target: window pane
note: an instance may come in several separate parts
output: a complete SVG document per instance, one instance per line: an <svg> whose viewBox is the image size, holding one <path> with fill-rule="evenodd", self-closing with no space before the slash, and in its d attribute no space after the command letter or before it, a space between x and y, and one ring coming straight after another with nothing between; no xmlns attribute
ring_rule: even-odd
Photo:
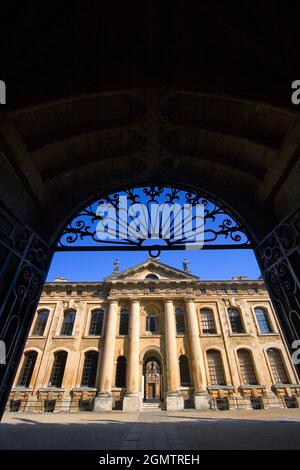
<svg viewBox="0 0 300 470"><path fill-rule="evenodd" d="M266 351L267 352L271 367L275 382L276 383L281 383L285 384L289 382L285 369L280 352L277 349L271 348Z"/></svg>
<svg viewBox="0 0 300 470"><path fill-rule="evenodd" d="M122 335L126 335L128 334L128 330L129 314L128 310L124 309L122 311L121 309L120 319L120 323L119 334Z"/></svg>
<svg viewBox="0 0 300 470"><path fill-rule="evenodd" d="M30 385L30 383L37 357L37 352L33 351L25 354L23 365L21 370L17 384L18 386L22 386L28 388Z"/></svg>
<svg viewBox="0 0 300 470"><path fill-rule="evenodd" d="M259 327L260 332L263 333L271 333L272 331L268 316L265 310L261 308L255 308L255 312L257 320Z"/></svg>
<svg viewBox="0 0 300 470"><path fill-rule="evenodd" d="M184 313L182 309L181 308L177 308L175 313L176 317L176 329L177 333L184 333L185 331L185 324Z"/></svg>
<svg viewBox="0 0 300 470"><path fill-rule="evenodd" d="M232 333L244 333L244 329L240 313L237 309L229 309L228 312L230 322Z"/></svg>
<svg viewBox="0 0 300 470"><path fill-rule="evenodd" d="M249 351L242 349L238 351L238 357L241 374L243 384L248 384L253 385L257 384L257 381L255 371L253 365L251 356Z"/></svg>
<svg viewBox="0 0 300 470"><path fill-rule="evenodd" d="M75 319L76 313L75 311L66 311L64 314L64 318L61 330L61 335L67 336L71 336L73 332L73 328Z"/></svg>
<svg viewBox="0 0 300 470"><path fill-rule="evenodd" d="M49 313L49 311L47 310L43 310L38 312L36 322L33 330L32 335L37 336L43 336L45 329Z"/></svg>
<svg viewBox="0 0 300 470"><path fill-rule="evenodd" d="M85 358L81 382L81 386L86 387L95 387L96 375L97 367L98 353L94 351L85 354Z"/></svg>
<svg viewBox="0 0 300 470"><path fill-rule="evenodd" d="M211 310L207 309L202 309L200 313L201 317L201 321L202 333L205 334L214 334L216 333L216 329L214 319L213 313Z"/></svg>
<svg viewBox="0 0 300 470"><path fill-rule="evenodd" d="M126 385L126 358L123 356L119 356L117 360L116 371L116 378L115 383L116 387L124 388Z"/></svg>
<svg viewBox="0 0 300 470"><path fill-rule="evenodd" d="M54 360L50 378L49 383L49 387L55 387L60 388L62 384L63 377L66 363L67 355L66 351L61 351L63 352L56 353L54 357Z"/></svg>
<svg viewBox="0 0 300 470"><path fill-rule="evenodd" d="M104 315L104 311L101 309L97 310L93 310L91 313L91 318L89 331L89 335L101 335L103 323Z"/></svg>
<svg viewBox="0 0 300 470"><path fill-rule="evenodd" d="M207 357L209 376L210 384L213 385L224 385L226 384L224 372L220 352L216 350L212 350L207 352Z"/></svg>

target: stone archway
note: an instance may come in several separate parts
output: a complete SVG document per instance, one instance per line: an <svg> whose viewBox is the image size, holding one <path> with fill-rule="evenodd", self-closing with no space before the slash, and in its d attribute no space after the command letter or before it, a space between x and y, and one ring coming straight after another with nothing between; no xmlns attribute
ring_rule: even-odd
<svg viewBox="0 0 300 470"><path fill-rule="evenodd" d="M151 356L144 362L143 369L143 380L144 382L143 401L148 402L157 402L162 400L162 369L159 360L155 356Z"/></svg>
<svg viewBox="0 0 300 470"><path fill-rule="evenodd" d="M149 349L144 356L143 360L143 364L142 389L142 396L143 402L164 402L164 379L163 372L164 368L161 356L154 350Z"/></svg>

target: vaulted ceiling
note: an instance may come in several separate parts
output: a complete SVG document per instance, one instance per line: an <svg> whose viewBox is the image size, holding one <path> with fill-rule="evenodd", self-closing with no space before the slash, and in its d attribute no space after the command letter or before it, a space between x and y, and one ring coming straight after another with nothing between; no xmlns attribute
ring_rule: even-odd
<svg viewBox="0 0 300 470"><path fill-rule="evenodd" d="M42 3L34 8L12 2L6 5L2 18L3 28L0 33L1 77L7 84L7 105L0 109L3 190L0 198L7 197L9 180L13 171L23 191L15 191L11 196L20 207L30 200L37 209L39 220L45 211L53 226L95 194L130 184L151 181L161 181L202 188L230 204L259 231L288 214L300 201L300 168L299 161L300 125L298 108L291 104L291 82L300 77L296 45L300 38L298 25L291 9L261 2L244 2L234 6L224 2L197 2L197 9L183 1L163 2L149 1L142 2L87 2L67 8L55 1Z"/></svg>

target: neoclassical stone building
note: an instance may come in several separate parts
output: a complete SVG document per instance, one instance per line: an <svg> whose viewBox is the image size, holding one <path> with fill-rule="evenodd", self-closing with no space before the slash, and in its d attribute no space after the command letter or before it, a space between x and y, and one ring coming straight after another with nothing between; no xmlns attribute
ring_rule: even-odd
<svg viewBox="0 0 300 470"><path fill-rule="evenodd" d="M243 407L256 409L277 406L297 407L300 402L300 384L263 281L237 277L229 281L203 281L189 272L186 265L183 271L164 264L156 259L148 259L143 263L121 272L115 263L115 271L102 282L71 282L61 278L46 284L36 314L24 351L7 407L11 411L76 411L81 410L108 411L114 409L137 411L146 406L164 407L169 410L179 410L188 407L199 409L214 407L221 409Z"/></svg>

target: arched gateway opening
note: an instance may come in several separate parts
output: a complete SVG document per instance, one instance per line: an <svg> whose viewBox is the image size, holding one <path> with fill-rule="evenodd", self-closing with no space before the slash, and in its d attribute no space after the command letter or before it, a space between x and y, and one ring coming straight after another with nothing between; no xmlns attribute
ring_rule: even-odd
<svg viewBox="0 0 300 470"><path fill-rule="evenodd" d="M102 222L103 213L98 213L97 209L103 202L118 213L120 196L126 195L130 207L142 202L149 214L151 203L158 205L163 201L168 204L189 205L190 210L199 203L204 206L204 240L200 244L202 249L227 248L254 249L288 341L289 347L298 336L298 288L297 271L291 271L297 265L298 247L294 241L297 233L297 219L295 215L289 219L269 237L259 242L249 227L225 204L205 192L180 185L177 187L148 185L127 189L122 189L118 192L108 193L86 206L70 220L60 232L59 237L53 244L48 244L28 227L21 223L5 209L1 209L2 220L7 225L2 225L2 236L1 240L3 263L4 285L4 299L1 305L0 323L2 338L6 345L7 361L1 367L1 403L3 411L40 296L52 256L57 251L140 250L149 251L150 256L156 257L162 250L181 250L193 246L193 231L190 226L187 236L183 234L181 219L179 223L174 213L170 218L169 237L163 239L164 221L162 217L154 242L147 243L149 234L147 226L133 224L132 229L134 233L120 239L119 235L122 227L113 232L113 236L104 240L97 237L98 224ZM161 365L155 358L147 363L148 369L144 371L147 376L144 385L144 399L157 400L162 398L162 386ZM108 235L111 228L102 224L101 230ZM102 395L107 397L107 392L103 384ZM137 383L137 378L131 378L131 383ZM286 251L291 255L287 262ZM196 219L192 214L191 221ZM175 391L172 398L177 396Z"/></svg>
<svg viewBox="0 0 300 470"><path fill-rule="evenodd" d="M163 370L161 359L158 354L152 352L148 352L144 357L143 364L143 386L142 390L143 402L148 403L155 403L163 402L164 393Z"/></svg>

